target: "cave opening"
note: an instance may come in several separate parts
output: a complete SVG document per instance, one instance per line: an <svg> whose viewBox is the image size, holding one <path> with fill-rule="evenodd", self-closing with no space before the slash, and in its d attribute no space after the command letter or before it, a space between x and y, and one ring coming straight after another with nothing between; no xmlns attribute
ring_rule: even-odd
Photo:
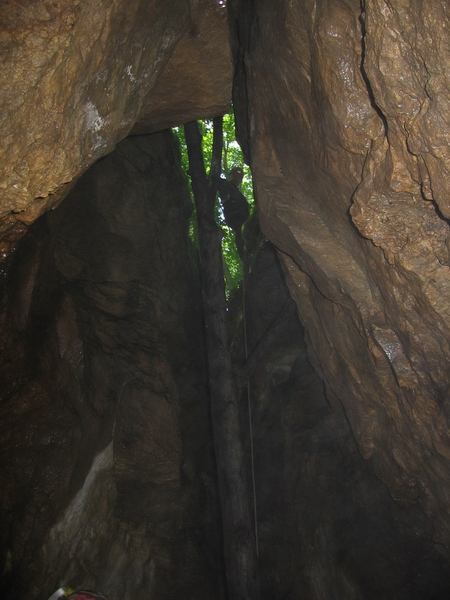
<svg viewBox="0 0 450 600"><path fill-rule="evenodd" d="M450 321L448 317L449 261L447 136L450 114L445 103L448 13L444 1L419 9L400 2L329 0L317 3L261 0L142 2L24 3L7 0L1 9L1 43L5 50L5 118L0 123L5 148L1 224L1 352L0 487L1 491L0 596L6 600L47 600L58 587L97 590L111 600L238 600L227 579L219 485L222 465L217 459L212 432L200 266L192 228L192 205L175 128L197 119L211 120L225 113L233 99L238 139L252 171L258 218L247 218L243 232L256 241L245 269L245 287L237 285L239 269L229 274L227 330L239 390L239 434L244 454L242 477L254 482L254 496L248 491L258 542L260 600L442 600L450 595L448 380ZM241 597L256 600L257 593L246 590Z"/></svg>

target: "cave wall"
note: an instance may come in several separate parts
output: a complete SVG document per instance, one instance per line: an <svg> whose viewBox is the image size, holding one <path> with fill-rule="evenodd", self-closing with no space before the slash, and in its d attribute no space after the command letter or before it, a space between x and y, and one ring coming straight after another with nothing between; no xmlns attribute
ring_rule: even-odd
<svg viewBox="0 0 450 600"><path fill-rule="evenodd" d="M252 259L250 272L245 284L245 295L237 294L231 304L234 326L234 358L239 365L245 363L245 350L242 313L246 312L246 342L249 361L259 355L248 386L244 386L240 405L246 406L249 397L252 419L255 488L262 600L332 599L365 600L445 600L450 591L448 562L433 542L435 521L425 515L418 505L400 506L392 497L387 486L375 475L370 462L361 456L342 406L331 406L327 399L323 382L311 365L296 306L290 296L276 249L266 240ZM250 471L251 448L248 417L244 415L242 426Z"/></svg>
<svg viewBox="0 0 450 600"><path fill-rule="evenodd" d="M138 598L221 598L221 576L218 512L205 383L203 324L196 257L188 238L191 204L180 168L179 147L169 131L125 139L114 152L95 164L80 180L64 203L56 210L41 217L17 249L2 272L2 396L1 413L2 565L1 594L3 598L27 597L44 600L61 585L102 590L110 600Z"/></svg>
<svg viewBox="0 0 450 600"><path fill-rule="evenodd" d="M232 68L225 7L214 0L125 0L118 2L107 0L72 0L25 2L6 0L0 5L0 51L2 67L0 71L0 235L0 261L5 258L32 222L63 199L81 174L109 151L135 127L134 133L154 132L198 118L213 117L227 110L231 97Z"/></svg>
<svg viewBox="0 0 450 600"><path fill-rule="evenodd" d="M334 0L272 3L268 0L256 0L252 3L232 1L231 16L236 61L235 100L241 139L252 166L261 227L280 252L289 286L305 329L310 358L325 383L327 396L336 407L343 406L361 455L368 460L399 505L418 505L436 523L431 539L447 558L450 539L448 505L450 500L448 406L449 320L447 294L449 284L447 187L449 114L448 107L448 9L445 2L434 3Z"/></svg>
<svg viewBox="0 0 450 600"><path fill-rule="evenodd" d="M97 587L113 598L191 596L218 597L222 589L215 485L205 401L199 293L186 240L188 208L167 134L123 141L115 153L95 163L129 132L145 132L225 111L229 100L231 73L224 7L215 2L104 2L20 3L10 0L1 6L2 81L2 252L5 257L32 221L59 202L83 171L93 165L58 210L44 216L2 267L2 511L3 593L14 599L26 592L42 600L61 583ZM325 598L445 597L449 561L448 316L448 199L447 7L445 2L330 0L291 2L228 0L236 70L234 98L240 139L252 167L261 228L275 245L304 330L293 320L258 368L251 385L255 409L256 458L264 594ZM264 305L253 325L256 341L283 295L277 282L272 304ZM266 288L255 294L255 312L261 297L271 298Z"/></svg>

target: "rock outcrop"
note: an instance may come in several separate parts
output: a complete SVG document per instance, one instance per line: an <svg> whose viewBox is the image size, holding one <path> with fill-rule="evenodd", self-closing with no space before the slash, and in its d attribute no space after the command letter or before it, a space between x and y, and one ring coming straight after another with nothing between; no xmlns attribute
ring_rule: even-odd
<svg viewBox="0 0 450 600"><path fill-rule="evenodd" d="M144 123L138 126L138 133L147 133L208 115L215 116L227 110L231 96L231 67L226 12L221 4L207 0L131 1L92 0L88 2L70 0L24 3L7 0L0 7L0 52L2 56L0 107L1 118L0 127L0 231L2 239L0 251L4 258L31 223L48 209L57 205L82 173L99 158L113 150L116 144L127 135L142 115L146 115Z"/></svg>
<svg viewBox="0 0 450 600"><path fill-rule="evenodd" d="M373 471L370 462L362 458L342 406L331 407L326 397L323 383L310 364L295 304L290 297L274 247L267 241L256 255L246 285L245 301L233 302L233 314L241 314L245 303L249 362L255 365L248 388L244 388L242 402L245 407L249 394L251 403L256 506L258 527L261 594L263 600L306 598L310 600L341 599L364 600L403 600L446 599L450 590L447 562L433 542L434 519L424 515L418 506L399 506ZM235 344L236 360L240 363L245 360L243 340L238 336ZM243 427L249 440L249 422L244 418ZM249 441L247 455L251 456Z"/></svg>
<svg viewBox="0 0 450 600"><path fill-rule="evenodd" d="M437 523L431 540L449 559L450 521L447 509L450 499L448 376L450 322L447 297L449 288L447 198L449 151L446 142L450 116L447 99L448 32L445 2L420 6L407 0L386 3L379 0L282 3L259 0L251 4L233 2L234 28L241 43L234 48L238 64L235 98L243 143L251 160L262 229L279 250L288 282L306 332L311 359L324 381L328 398L338 407L342 404L363 458L368 459L399 505L417 505Z"/></svg>
<svg viewBox="0 0 450 600"><path fill-rule="evenodd" d="M37 221L8 263L3 274L1 375L2 379L1 430L2 549L3 567L1 598L27 597L44 600L62 584L101 590L112 600L157 597L220 597L219 522L214 480L215 472L208 417L200 288L188 236L191 208L171 132L128 138L84 175L63 204Z"/></svg>

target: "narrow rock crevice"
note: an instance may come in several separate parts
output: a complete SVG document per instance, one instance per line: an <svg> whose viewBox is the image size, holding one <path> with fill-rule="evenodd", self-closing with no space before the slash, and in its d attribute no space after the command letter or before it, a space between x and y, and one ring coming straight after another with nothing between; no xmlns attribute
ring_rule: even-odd
<svg viewBox="0 0 450 600"><path fill-rule="evenodd" d="M388 123L386 116L376 101L373 89L369 78L365 69L366 49L366 38L367 34L366 27L366 9L364 0L361 0L361 12L358 18L361 29L361 53L360 72L367 89L368 96L372 107L380 118L383 124L385 137L388 137L389 130Z"/></svg>

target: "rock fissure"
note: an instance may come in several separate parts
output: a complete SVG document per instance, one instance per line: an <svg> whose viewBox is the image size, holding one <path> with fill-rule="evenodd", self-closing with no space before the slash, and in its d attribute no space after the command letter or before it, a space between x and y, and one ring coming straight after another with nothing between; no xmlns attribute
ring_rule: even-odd
<svg viewBox="0 0 450 600"><path fill-rule="evenodd" d="M366 86L369 99L373 108L383 123L384 131L384 136L388 137L388 122L379 105L377 105L372 87L368 76L365 70L364 65L366 54L366 44L365 40L366 36L365 11L365 2L361 0L361 12L358 18L361 28L361 56L360 69L362 78Z"/></svg>

